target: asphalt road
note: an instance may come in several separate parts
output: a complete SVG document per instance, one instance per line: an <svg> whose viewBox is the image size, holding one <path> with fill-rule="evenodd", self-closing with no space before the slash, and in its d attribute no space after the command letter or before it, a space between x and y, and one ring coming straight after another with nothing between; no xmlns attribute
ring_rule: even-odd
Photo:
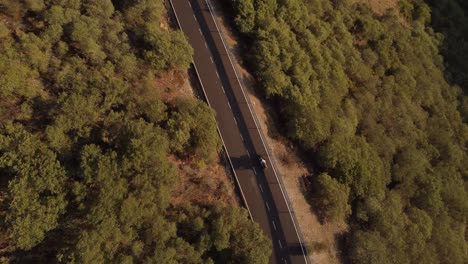
<svg viewBox="0 0 468 264"><path fill-rule="evenodd" d="M180 27L187 37L194 50L193 62L208 104L215 110L218 128L226 151L231 162L242 197L252 219L259 224L272 241L273 253L270 259L270 263L308 263L298 232L296 224L292 218L290 208L287 203L283 189L279 182L277 172L271 161L271 157L266 147L264 139L253 116L251 108L234 69L219 31L211 12L211 4L205 0L170 0L174 12ZM267 160L268 169L262 170L258 161L258 154Z"/></svg>

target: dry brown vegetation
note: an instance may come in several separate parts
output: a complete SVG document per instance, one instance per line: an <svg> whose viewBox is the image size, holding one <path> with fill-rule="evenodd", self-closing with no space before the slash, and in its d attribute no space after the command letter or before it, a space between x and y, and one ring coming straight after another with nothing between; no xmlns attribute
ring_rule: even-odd
<svg viewBox="0 0 468 264"><path fill-rule="evenodd" d="M174 99L179 97L188 96L194 96L193 90L189 81L189 76L184 72L175 71L171 71L166 73L160 74L155 77L156 88L158 91L161 98L164 102L170 102Z"/></svg>
<svg viewBox="0 0 468 264"><path fill-rule="evenodd" d="M178 169L180 180L177 185L176 189L173 193L172 202L174 205L186 203L188 202L203 205L210 205L218 203L228 206L239 206L239 204L234 191L234 186L231 178L227 175L225 166L221 163L219 163L201 168L187 160L182 160L176 158L171 159Z"/></svg>

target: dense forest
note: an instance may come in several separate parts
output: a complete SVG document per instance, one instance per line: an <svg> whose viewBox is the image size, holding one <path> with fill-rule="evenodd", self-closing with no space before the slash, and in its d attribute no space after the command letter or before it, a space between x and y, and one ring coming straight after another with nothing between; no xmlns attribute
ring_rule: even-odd
<svg viewBox="0 0 468 264"><path fill-rule="evenodd" d="M399 10L393 9L379 17L367 5L345 0L246 0L232 2L233 20L244 41L243 52L246 64L253 74L260 90L279 113L284 133L304 148L310 162L314 164L311 193L319 197L320 202L312 205L324 221L346 221L351 229L345 236L343 259L352 263L396 264L413 263L431 263L462 264L468 262L468 249L465 236L468 207L466 184L468 175L467 128L468 101L466 96L468 65L467 55L468 3L462 0L429 1L415 0L399 0Z"/></svg>
<svg viewBox="0 0 468 264"><path fill-rule="evenodd" d="M220 204L171 203L171 195L180 175L169 158L187 159L201 167L217 162L221 147L212 110L203 102L191 97L174 99L168 102L161 100L154 77L169 71L186 71L191 61L192 50L182 33L167 27L166 9L162 0L0 0L0 262L29 263L266 263L271 252L269 241L258 226L250 221L245 210Z"/></svg>

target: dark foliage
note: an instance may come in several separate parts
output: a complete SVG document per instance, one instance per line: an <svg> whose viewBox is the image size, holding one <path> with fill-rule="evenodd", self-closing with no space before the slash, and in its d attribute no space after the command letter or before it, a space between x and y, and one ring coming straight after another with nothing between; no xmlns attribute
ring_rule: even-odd
<svg viewBox="0 0 468 264"><path fill-rule="evenodd" d="M352 229L347 236L346 256L353 263L466 263L468 259L465 233L468 205L466 186L468 157L467 150L466 99L459 85L466 88L466 32L465 1L434 1L434 26L447 35L446 39L430 27L431 8L421 1L401 1L401 14L406 17L408 24L403 24L395 9L378 18L366 5L352 4L348 1L300 0L279 1L271 0L233 1L234 21L242 35L250 43L245 54L251 54L247 60L263 92L277 107L286 123L288 136L302 145L316 160L318 174L316 185L321 187L323 215L333 219L348 217L346 202L351 206L352 212L347 219Z"/></svg>
<svg viewBox="0 0 468 264"><path fill-rule="evenodd" d="M182 33L163 27L165 12L163 1L132 0L120 1L117 7L109 0L0 0L0 239L1 249L0 262L34 263L209 263L221 259L226 263L266 263L271 252L269 241L258 226L249 220L244 209L207 205L171 206L171 195L179 175L167 156L174 154L205 163L214 162L221 148L212 110L202 102L191 98L169 105L159 99L154 75L170 70L186 70L191 60L192 50Z"/></svg>

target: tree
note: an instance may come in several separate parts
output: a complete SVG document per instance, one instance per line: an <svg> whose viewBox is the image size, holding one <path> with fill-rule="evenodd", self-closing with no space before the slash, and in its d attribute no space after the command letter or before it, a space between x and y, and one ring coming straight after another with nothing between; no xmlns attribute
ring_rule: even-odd
<svg viewBox="0 0 468 264"><path fill-rule="evenodd" d="M467 35L467 3L458 0L436 1L408 0L400 1L400 13L392 9L382 15L376 15L367 4L344 1L306 0L268 1L232 1L234 23L248 44L244 48L248 65L258 83L258 87L277 111L287 136L299 144L308 155L318 176L314 195L321 196L318 205L337 207L344 213L348 198L345 188L349 188L349 203L353 205L349 220L351 231L346 240L346 251L353 263L448 263L449 255L453 254L452 263L466 263L466 250L454 244L467 245L461 238L466 231L458 228L466 223L465 207L466 193L463 177L467 161L465 121L467 100L462 90L466 88L466 41L462 36ZM402 14L409 21L402 23ZM324 210L324 214L336 212ZM449 242L442 245L444 238Z"/></svg>
<svg viewBox="0 0 468 264"><path fill-rule="evenodd" d="M250 33L255 25L255 12L254 1L252 0L248 0L250 1L238 1L234 2L235 4L236 11L235 12L236 16L234 20L236 24L239 28L242 33Z"/></svg>
<svg viewBox="0 0 468 264"><path fill-rule="evenodd" d="M178 220L178 229L184 239L197 248L206 253L205 259L217 263L267 263L271 252L271 243L261 230L258 224L253 224L248 218L246 209L228 208L215 205L215 206L204 208L196 206L182 207L182 214L177 214Z"/></svg>
<svg viewBox="0 0 468 264"><path fill-rule="evenodd" d="M64 213L67 203L65 199L65 170L58 161L56 155L34 136L25 131L23 127L9 124L6 129L8 134L0 136L0 168L10 179L8 186L8 196L9 204L7 220L9 234L16 247L24 250L28 250L40 243L47 232L57 227L59 217Z"/></svg>
<svg viewBox="0 0 468 264"><path fill-rule="evenodd" d="M171 138L171 147L174 151L179 153L194 154L204 162L209 163L215 160L221 148L221 143L217 131L216 122L214 117L215 113L202 101L187 99L181 99L176 104L176 110L168 120L168 124L169 134Z"/></svg>
<svg viewBox="0 0 468 264"><path fill-rule="evenodd" d="M350 192L350 188L347 186L338 182L337 180L331 177L325 173L321 173L317 178L317 194L320 198L320 206L324 217L337 222L343 222L349 216L351 212L351 208L348 202Z"/></svg>
<svg viewBox="0 0 468 264"><path fill-rule="evenodd" d="M370 232L358 231L352 234L350 245L353 247L350 250L350 259L352 263L373 264L375 263L390 264L390 258L385 244L385 240L376 232Z"/></svg>

